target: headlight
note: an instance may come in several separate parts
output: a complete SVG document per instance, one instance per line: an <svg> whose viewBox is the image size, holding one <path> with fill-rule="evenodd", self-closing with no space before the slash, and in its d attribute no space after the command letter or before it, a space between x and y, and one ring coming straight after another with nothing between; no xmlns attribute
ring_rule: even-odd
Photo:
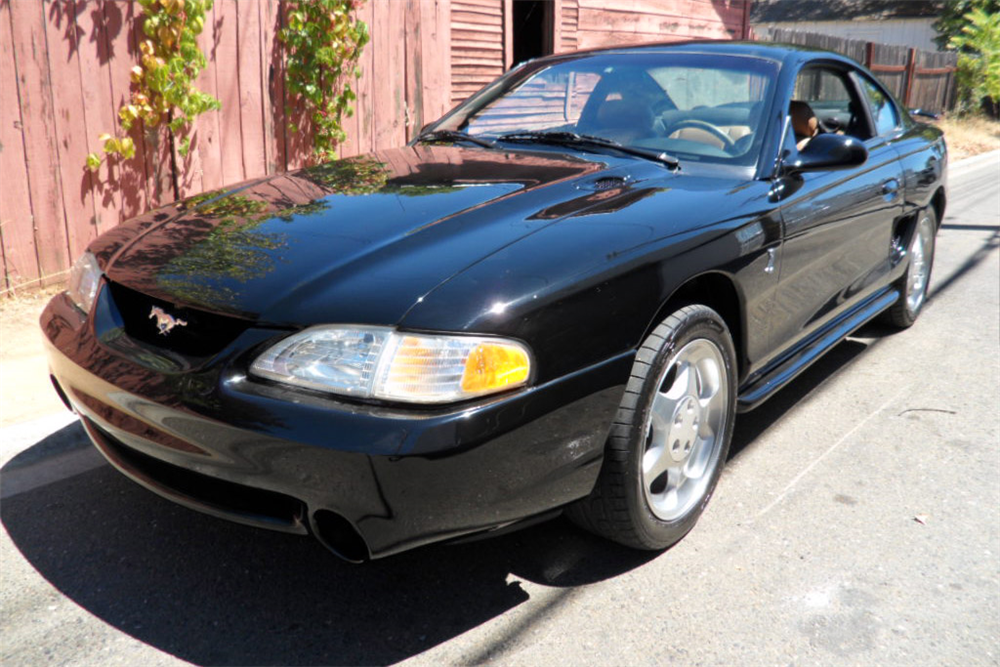
<svg viewBox="0 0 1000 667"><path fill-rule="evenodd" d="M267 350L252 363L251 374L298 386L344 395L418 403L444 403L493 393L525 385L530 377L531 361L529 350L521 343L506 339L466 336L409 334L382 327L324 325L310 328L282 340Z"/></svg>
<svg viewBox="0 0 1000 667"><path fill-rule="evenodd" d="M86 252L74 264L70 272L67 293L75 305L85 313L89 313L96 296L101 276L101 272L94 254Z"/></svg>

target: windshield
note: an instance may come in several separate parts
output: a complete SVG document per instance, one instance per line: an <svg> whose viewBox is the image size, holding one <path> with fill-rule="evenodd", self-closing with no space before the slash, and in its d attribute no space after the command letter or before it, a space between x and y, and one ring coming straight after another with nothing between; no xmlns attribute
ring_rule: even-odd
<svg viewBox="0 0 1000 667"><path fill-rule="evenodd" d="M433 129L457 131L490 141L514 132L571 132L611 140L630 147L663 151L683 160L738 165L755 165L763 133L763 106L770 97L778 67L777 63L757 58L683 53L648 53L640 54L600 54L529 64L502 78L454 111Z"/></svg>

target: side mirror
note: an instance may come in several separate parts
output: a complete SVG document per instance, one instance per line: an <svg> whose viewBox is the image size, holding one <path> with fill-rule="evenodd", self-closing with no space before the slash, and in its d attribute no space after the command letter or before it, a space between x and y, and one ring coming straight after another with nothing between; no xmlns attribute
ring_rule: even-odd
<svg viewBox="0 0 1000 667"><path fill-rule="evenodd" d="M869 154L862 142L851 136L832 134L822 134L810 139L809 143L792 159L782 162L783 173L788 174L811 171L836 170L847 169L857 167L865 163Z"/></svg>
<svg viewBox="0 0 1000 667"><path fill-rule="evenodd" d="M919 108L914 109L909 109L909 114L913 117L925 118L936 121L941 119L941 115L936 113L926 110Z"/></svg>

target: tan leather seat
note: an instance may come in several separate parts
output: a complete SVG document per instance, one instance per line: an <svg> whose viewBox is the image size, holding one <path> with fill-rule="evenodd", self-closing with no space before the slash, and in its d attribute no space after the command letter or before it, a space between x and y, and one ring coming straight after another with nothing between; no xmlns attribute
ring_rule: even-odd
<svg viewBox="0 0 1000 667"><path fill-rule="evenodd" d="M601 105L597 113L596 134L619 142L626 145L640 139L652 136L653 116L651 111L644 105L624 100L608 100Z"/></svg>

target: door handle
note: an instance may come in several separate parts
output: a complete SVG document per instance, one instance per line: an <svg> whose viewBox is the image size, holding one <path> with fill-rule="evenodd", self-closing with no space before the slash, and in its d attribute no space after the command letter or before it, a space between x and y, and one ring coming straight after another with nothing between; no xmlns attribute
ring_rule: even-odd
<svg viewBox="0 0 1000 667"><path fill-rule="evenodd" d="M884 181L881 185L881 193L890 199L894 198L899 189L899 181L894 178Z"/></svg>

